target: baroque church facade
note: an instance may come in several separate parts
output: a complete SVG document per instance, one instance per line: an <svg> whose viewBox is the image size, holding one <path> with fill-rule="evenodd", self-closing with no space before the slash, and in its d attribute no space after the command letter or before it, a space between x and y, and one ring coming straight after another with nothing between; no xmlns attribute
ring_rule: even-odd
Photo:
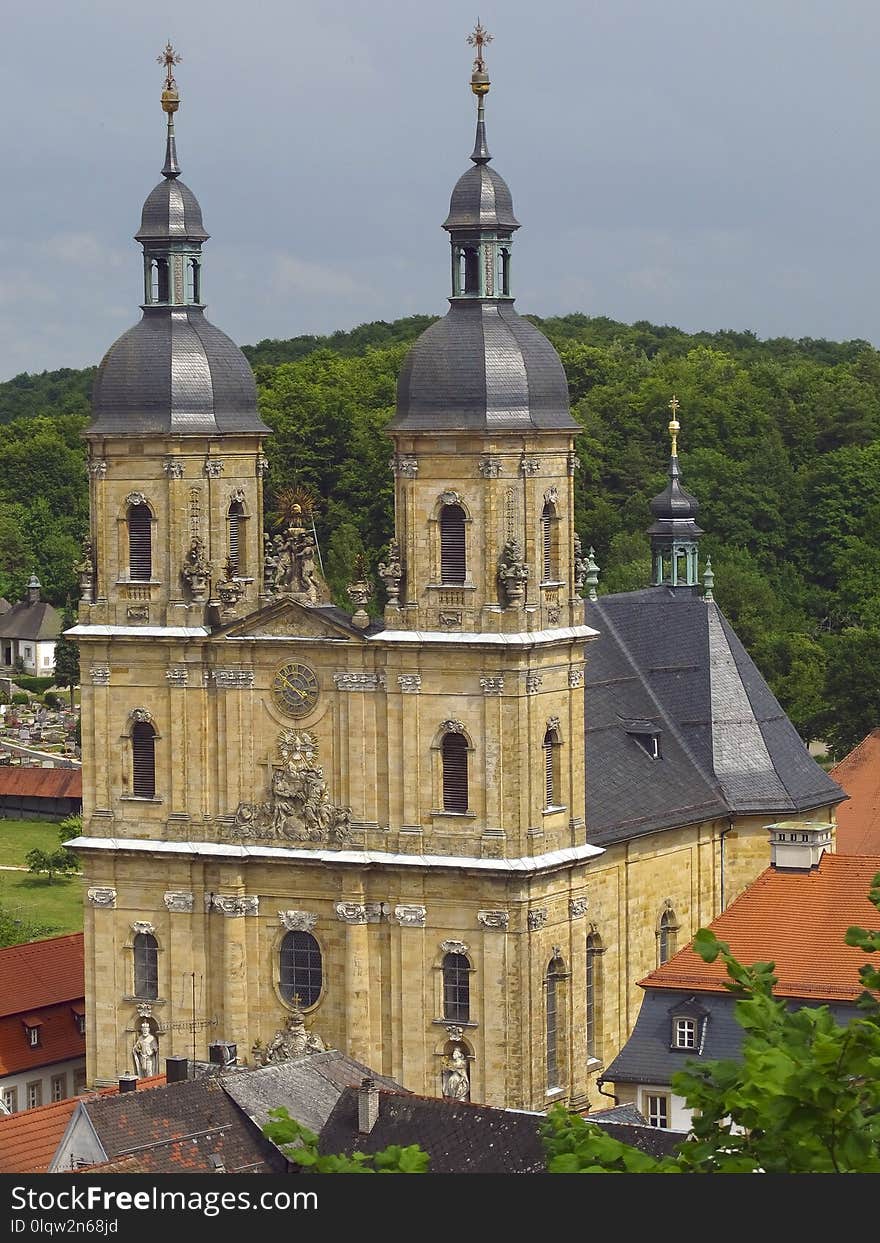
<svg viewBox="0 0 880 1243"><path fill-rule="evenodd" d="M583 600L588 569L573 523L577 458L564 369L549 341L513 308L511 253L517 223L508 186L490 164L483 113L488 81L479 40L472 84L479 117L471 166L454 187L445 226L452 246L452 294L447 315L424 332L404 363L391 425L396 521L387 559L379 568L387 599L381 621L369 617L367 583L351 584L352 614L328 602L306 521L263 543L264 440L252 372L238 348L206 319L202 299L203 218L196 198L180 179L173 125L179 99L170 67L162 99L169 129L162 180L145 201L137 239L144 249L144 315L106 354L96 378L88 437L91 524L77 627L82 669L83 834L76 842L87 881L85 916L88 1082L100 1085L132 1069L132 1047L145 1019L162 1056L205 1057L211 1041L232 1041L240 1061L264 1061L287 1023L418 1091L528 1109L597 1103L602 1069L632 1031L642 978L765 868L768 822L810 815L829 824L841 791L815 766L709 596L698 591L696 503L683 488L674 444L669 488L654 503L655 584L643 594Z"/></svg>

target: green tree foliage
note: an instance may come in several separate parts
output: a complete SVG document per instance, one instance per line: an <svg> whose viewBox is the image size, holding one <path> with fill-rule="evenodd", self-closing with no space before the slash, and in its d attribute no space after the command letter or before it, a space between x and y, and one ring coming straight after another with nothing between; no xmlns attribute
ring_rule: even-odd
<svg viewBox="0 0 880 1243"><path fill-rule="evenodd" d="M51 936L58 931L56 927L33 920L16 911L0 906L0 948L11 946Z"/></svg>
<svg viewBox="0 0 880 1243"><path fill-rule="evenodd" d="M79 653L78 644L62 634L57 641L55 647L55 671L54 680L56 685L68 688L71 708L74 704L74 689L80 682ZM66 610L63 619L63 626L65 630L74 625L74 620L71 612Z"/></svg>
<svg viewBox="0 0 880 1243"><path fill-rule="evenodd" d="M35 848L27 853L25 858L29 871L38 875L46 875L50 884L54 883L56 875L65 876L78 869L77 861L71 852L63 848L48 852Z"/></svg>
<svg viewBox="0 0 880 1243"><path fill-rule="evenodd" d="M880 1173L880 1008L875 995L880 986L880 971L867 963L859 972L865 990L859 1000L860 1014L844 1027L836 1022L828 1005L793 1009L772 994L776 979L772 962L743 967L709 929L701 929L694 940L694 948L707 963L722 958L727 972L726 988L736 997L735 1014L744 1034L740 1060L690 1061L672 1077L672 1089L693 1112L691 1135L671 1157L656 1159L610 1139L599 1127L557 1106L551 1110L544 1130L549 1172L570 1173L631 1172L662 1173ZM851 927L845 941L870 953L880 951L880 932ZM868 897L880 909L880 873L876 874Z"/></svg>
<svg viewBox="0 0 880 1243"><path fill-rule="evenodd" d="M303 1173L324 1174L332 1173L365 1174L419 1174L428 1172L429 1157L417 1144L406 1146L392 1145L380 1152L368 1155L356 1150L351 1157L340 1155L319 1155L317 1135L291 1117L286 1107L269 1110L271 1121L262 1128L266 1137L279 1146L288 1158L298 1166Z"/></svg>
<svg viewBox="0 0 880 1243"><path fill-rule="evenodd" d="M574 416L580 426L575 494L576 527L602 568L599 591L627 590L647 582L647 503L666 483L668 402L674 390L681 401L681 461L686 483L701 501L700 520L716 574L716 597L805 737L821 726L834 734L836 747L853 734L837 670L854 647L846 631L880 634L880 356L866 341L760 340L750 332L685 333L674 327L573 314L533 321L552 339L565 365ZM267 513L284 488L309 488L320 498L315 527L336 602L344 606L351 553L359 540L373 576L393 530L393 492L387 424L393 412L398 371L407 349L433 317L415 316L397 321L366 324L346 333L263 341L244 350L255 369L262 415L273 431L267 446L271 469ZM47 599L59 606L77 592L73 568L87 524L88 499L81 432L86 422L92 370L18 376L0 387L0 595L15 601L35 568ZM880 725L880 715L866 686L859 693L858 730ZM810 666L807 691L796 674ZM818 686L823 664L831 683Z"/></svg>

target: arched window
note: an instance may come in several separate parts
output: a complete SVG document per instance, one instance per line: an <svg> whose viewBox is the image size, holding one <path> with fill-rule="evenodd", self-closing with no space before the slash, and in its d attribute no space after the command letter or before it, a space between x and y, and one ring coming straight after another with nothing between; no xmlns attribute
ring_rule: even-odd
<svg viewBox="0 0 880 1243"><path fill-rule="evenodd" d="M131 734L132 760L132 792L135 797L155 798L155 729L149 722L138 721L134 724Z"/></svg>
<svg viewBox="0 0 880 1243"><path fill-rule="evenodd" d="M133 944L134 950L134 995L141 999L156 999L158 995L158 945L154 935L147 933L139 933L134 936Z"/></svg>
<svg viewBox="0 0 880 1243"><path fill-rule="evenodd" d="M443 977L443 1018L456 1023L469 1022L469 988L470 964L466 954L451 952L444 955L442 967Z"/></svg>
<svg viewBox="0 0 880 1243"><path fill-rule="evenodd" d="M657 934L658 942L658 965L661 965L670 959L676 952L676 936L679 925L674 912L671 907L666 907L660 917Z"/></svg>
<svg viewBox="0 0 880 1243"><path fill-rule="evenodd" d="M545 791L545 810L554 807L561 806L559 762L559 753L560 743L558 731L555 727L548 727L545 733L543 743Z"/></svg>
<svg viewBox="0 0 880 1243"><path fill-rule="evenodd" d="M602 997L602 949L601 938L592 932L587 938L586 945L586 1045L587 1055L591 1058L601 1058L601 1045L600 1041Z"/></svg>
<svg viewBox="0 0 880 1243"><path fill-rule="evenodd" d="M157 267L157 300L160 304L169 302L169 267L167 259L161 258L156 261Z"/></svg>
<svg viewBox="0 0 880 1243"><path fill-rule="evenodd" d="M243 573L243 562L244 546L243 542L244 526L244 507L241 501L233 501L229 507L227 517L228 541L228 555L230 568L233 576L237 576Z"/></svg>
<svg viewBox="0 0 880 1243"><path fill-rule="evenodd" d="M554 505L550 502L546 502L543 508L541 520L542 534L542 582L559 582L558 533L559 519Z"/></svg>
<svg viewBox="0 0 880 1243"><path fill-rule="evenodd" d="M129 578L135 581L149 581L152 575L151 530L152 516L148 505L141 503L129 507L127 520L129 543Z"/></svg>
<svg viewBox="0 0 880 1243"><path fill-rule="evenodd" d="M280 955L280 973L279 986L281 994L285 1001L292 1002L297 999L302 1007L314 1006L320 996L322 985L322 956L317 940L309 932L293 931L286 934L281 944Z"/></svg>
<svg viewBox="0 0 880 1243"><path fill-rule="evenodd" d="M501 291L503 296L509 296L510 292L510 251L506 248L502 248L501 253L502 275L502 287Z"/></svg>
<svg viewBox="0 0 880 1243"><path fill-rule="evenodd" d="M440 516L441 562L441 580L442 584L459 585L465 582L466 568L465 513L460 504L443 505Z"/></svg>
<svg viewBox="0 0 880 1243"><path fill-rule="evenodd" d="M561 1002L562 981L565 977L564 962L556 956L549 963L545 980L546 990L546 1053L547 1087L549 1091L560 1087L561 1073L560 1044Z"/></svg>
<svg viewBox="0 0 880 1243"><path fill-rule="evenodd" d="M466 738L460 733L447 733L441 743L443 808L446 812L466 813L468 809L468 747Z"/></svg>
<svg viewBox="0 0 880 1243"><path fill-rule="evenodd" d="M198 259L194 258L190 258L186 264L187 296L187 301L191 303L200 303L200 264Z"/></svg>
<svg viewBox="0 0 880 1243"><path fill-rule="evenodd" d="M475 248L469 247L464 250L465 260L465 287L464 291L466 295L479 295L479 251Z"/></svg>

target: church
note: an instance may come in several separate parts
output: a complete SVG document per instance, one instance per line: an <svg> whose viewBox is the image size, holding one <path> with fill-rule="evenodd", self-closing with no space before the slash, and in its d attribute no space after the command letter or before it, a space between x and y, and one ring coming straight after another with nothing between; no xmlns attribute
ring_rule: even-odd
<svg viewBox="0 0 880 1243"><path fill-rule="evenodd" d="M209 1044L230 1042L240 1062L262 1063L284 1027L306 1027L315 1046L335 1047L417 1092L540 1111L557 1099L581 1107L602 1102L596 1080L631 1032L641 993L636 984L765 869L768 823L807 818L830 825L843 792L816 766L698 577L697 505L680 480L674 407L669 487L653 503L654 584L642 592L600 597L573 523L578 457L564 369L550 342L513 308L513 237L519 227L508 186L491 164L484 113L489 85L481 26L473 34L476 143L443 222L452 247L449 312L420 336L404 363L390 425L396 511L387 559L378 567L386 599L380 621L370 615L367 578L350 584L351 613L329 602L305 515L273 542L263 538L266 427L247 359L204 315L202 208L181 178L173 123L179 103L170 45L165 56L166 155L161 181L145 200L137 240L143 248L143 317L109 349L97 373L89 428L90 532L82 563L78 625L82 675L83 831L75 843L86 877L85 939L88 1083L105 1084L132 1070L133 1048L146 1023L157 1056L206 1057Z"/></svg>

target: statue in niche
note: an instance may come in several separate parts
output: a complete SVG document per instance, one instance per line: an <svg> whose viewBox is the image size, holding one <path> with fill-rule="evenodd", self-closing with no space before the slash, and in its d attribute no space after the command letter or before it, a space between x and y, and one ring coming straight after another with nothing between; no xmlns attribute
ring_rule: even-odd
<svg viewBox="0 0 880 1243"><path fill-rule="evenodd" d="M272 1039L264 1049L254 1046L254 1056L260 1058L262 1065L276 1064L309 1054L324 1052L326 1047L323 1041L317 1034L306 1029L305 1022L298 997L294 997L293 1002L294 1007L283 1028L279 1028Z"/></svg>
<svg viewBox="0 0 880 1243"><path fill-rule="evenodd" d="M149 1021L144 1017L140 1024L140 1033L133 1046L132 1053L135 1072L138 1078L149 1078L158 1074L158 1041L152 1031Z"/></svg>
<svg viewBox="0 0 880 1243"><path fill-rule="evenodd" d="M470 1100L470 1087L467 1058L461 1045L455 1044L442 1071L442 1094L444 1098L455 1100Z"/></svg>
<svg viewBox="0 0 880 1243"><path fill-rule="evenodd" d="M204 541L198 536L194 536L185 556L182 576L189 588L195 602L204 602L208 584L213 572L213 566L206 556Z"/></svg>
<svg viewBox="0 0 880 1243"><path fill-rule="evenodd" d="M499 562L498 577L500 584L509 604L519 603L523 598L525 589L525 584L529 576L529 566L524 562L522 549L518 539L514 536L504 545Z"/></svg>

